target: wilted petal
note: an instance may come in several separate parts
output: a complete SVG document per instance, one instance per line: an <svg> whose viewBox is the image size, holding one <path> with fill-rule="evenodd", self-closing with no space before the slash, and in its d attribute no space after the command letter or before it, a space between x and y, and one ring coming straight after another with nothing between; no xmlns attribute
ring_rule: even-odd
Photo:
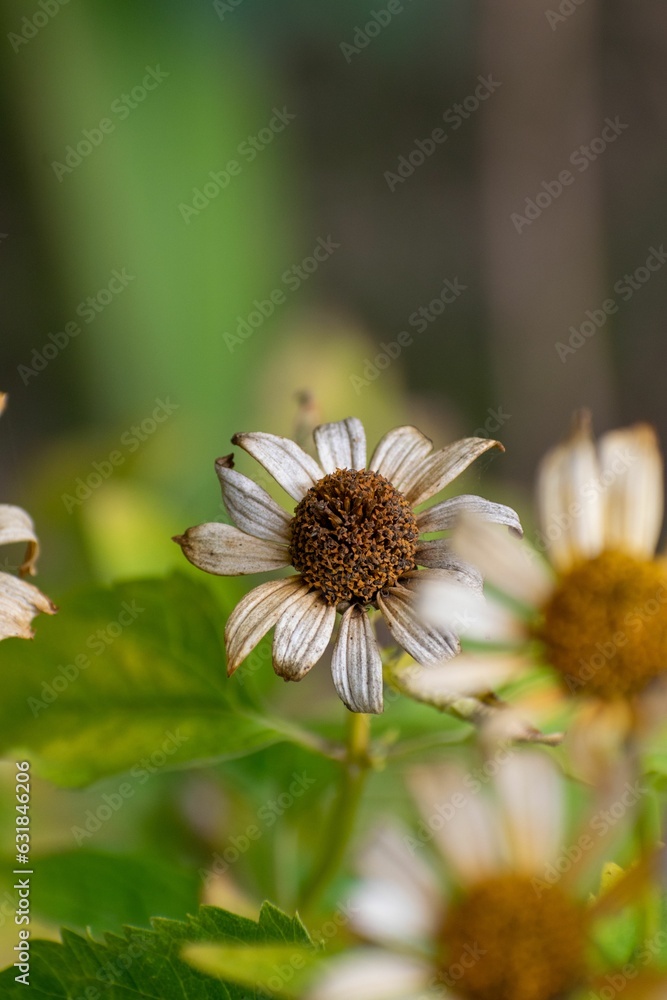
<svg viewBox="0 0 667 1000"><path fill-rule="evenodd" d="M664 502L663 493L663 462L654 430L649 425L639 425L628 429L613 431L602 436L599 443L600 455L600 474L604 507L604 543L607 548L618 548L648 559L654 554L662 526Z"/></svg>
<svg viewBox="0 0 667 1000"><path fill-rule="evenodd" d="M22 508L7 504L0 504L0 545L19 543L27 543L27 548L25 558L20 570L22 575L28 574L35 575L35 564L39 551L39 546L32 519Z"/></svg>
<svg viewBox="0 0 667 1000"><path fill-rule="evenodd" d="M366 713L379 714L383 711L383 695L382 662L368 614L356 605L352 605L343 615L338 636L333 653L331 667L334 685L342 701L350 711Z"/></svg>
<svg viewBox="0 0 667 1000"><path fill-rule="evenodd" d="M365 432L361 421L356 418L347 418L342 421L320 425L314 430L313 434L320 462L324 472L328 474L340 469L350 469L357 470L365 468L366 462L366 443Z"/></svg>
<svg viewBox="0 0 667 1000"><path fill-rule="evenodd" d="M293 576L288 578L266 582L250 591L232 611L225 628L225 642L228 664L227 668L228 676L232 674L266 634L276 623L290 604L308 592L308 586L304 584L300 576Z"/></svg>
<svg viewBox="0 0 667 1000"><path fill-rule="evenodd" d="M538 471L537 495L541 526L550 560L557 569L565 571L581 558L591 558L599 554L603 547L603 505L599 477L599 465L587 415L580 414L568 441L545 454Z"/></svg>
<svg viewBox="0 0 667 1000"><path fill-rule="evenodd" d="M217 459L215 464L216 472L221 484L223 499L229 513L238 528L255 537L285 545L289 543L291 516L261 487L252 480L233 469L233 457L230 455Z"/></svg>
<svg viewBox="0 0 667 1000"><path fill-rule="evenodd" d="M420 473L405 492L407 501L414 507L434 496L460 475L476 459L491 448L497 447L504 451L504 448L500 442L486 438L464 438L438 451L429 457Z"/></svg>
<svg viewBox="0 0 667 1000"><path fill-rule="evenodd" d="M457 520L463 512L475 515L484 520L505 525L521 538L523 530L517 513L510 507L503 504L493 503L475 495L461 495L441 502L417 514L416 519L420 534L448 530L454 527Z"/></svg>
<svg viewBox="0 0 667 1000"><path fill-rule="evenodd" d="M0 640L11 637L26 638L31 638L34 634L30 624L33 618L39 613L54 614L57 610L56 606L34 586L24 581L5 573L0 573Z"/></svg>
<svg viewBox="0 0 667 1000"><path fill-rule="evenodd" d="M315 460L305 452L293 440L266 433L254 432L236 434L232 439L233 443L242 448L259 462L273 477L288 494L298 501L325 475Z"/></svg>
<svg viewBox="0 0 667 1000"><path fill-rule="evenodd" d="M336 612L335 607L327 605L318 591L312 591L302 595L285 610L277 622L273 642L273 663L275 672L287 680L299 681L322 656L331 637L334 625Z"/></svg>
<svg viewBox="0 0 667 1000"><path fill-rule="evenodd" d="M470 563L464 560L453 550L451 540L447 539L436 539L417 543L416 560L419 566L423 566L430 570L437 570L446 571L447 575L440 573L440 579L448 579L452 582L457 582L474 590L481 592L483 583L481 574L477 568ZM424 570L418 570L414 579L424 578ZM431 579L435 579L434 574L427 574Z"/></svg>
<svg viewBox="0 0 667 1000"><path fill-rule="evenodd" d="M217 575L244 575L282 568L289 565L289 557L286 545L267 541L247 534L236 527L219 522L210 522L188 529L183 536L177 536L173 539L180 545L185 556L192 564L205 571Z"/></svg>
<svg viewBox="0 0 667 1000"><path fill-rule="evenodd" d="M369 469L377 472L386 478L401 492L405 493L415 480L416 476L421 474L425 460L432 450L433 442L413 426L401 426L390 431L382 438L376 447L369 464Z"/></svg>
<svg viewBox="0 0 667 1000"><path fill-rule="evenodd" d="M378 595L378 605L394 638L418 663L425 664L435 663L452 657L459 651L458 639L452 632L442 631L427 621L421 613L415 592L405 587L399 586L389 589L386 593Z"/></svg>

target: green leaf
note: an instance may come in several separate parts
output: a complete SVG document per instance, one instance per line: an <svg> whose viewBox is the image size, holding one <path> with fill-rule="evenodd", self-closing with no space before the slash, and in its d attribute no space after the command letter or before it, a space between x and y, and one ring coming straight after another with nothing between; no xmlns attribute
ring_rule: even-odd
<svg viewBox="0 0 667 1000"><path fill-rule="evenodd" d="M89 996L99 1000L214 1000L264 1000L272 994L254 988L240 987L235 982L215 979L186 963L181 957L184 945L194 943L211 943L256 946L266 944L288 945L300 952L312 946L307 932L298 918L290 918L271 904L264 903L257 923L214 907L201 907L196 917L188 917L184 922L153 918L150 930L126 927L122 935L106 934L103 942L66 931L62 932L62 944L43 941L30 942L30 995L55 1000ZM25 985L15 982L16 971L13 966L0 973L0 995L7 1000L22 1000L26 995Z"/></svg>
<svg viewBox="0 0 667 1000"><path fill-rule="evenodd" d="M210 944L191 944L183 949L183 958L193 966L208 975L249 987L265 989L270 993L298 1000L311 977L312 970L318 959L317 953L312 947L269 944L250 946Z"/></svg>
<svg viewBox="0 0 667 1000"><path fill-rule="evenodd" d="M31 909L38 916L83 932L88 927L93 934L108 931L119 932L125 923L147 925L152 915L171 918L196 910L200 883L195 871L177 867L153 858L125 857L87 850L80 850L38 858L39 876L32 887ZM7 870L12 869L8 861Z"/></svg>
<svg viewBox="0 0 667 1000"><path fill-rule="evenodd" d="M62 602L59 615L40 621L34 643L11 639L0 644L0 674L3 678L3 696L0 711L0 753L17 752L31 761L36 772L64 786L81 786L113 773L129 771L129 784L137 787L154 771L241 756L286 738L301 741L302 735L294 728L259 716L240 687L227 680L222 635L223 613L206 586L184 575L176 574L166 580L138 580L108 588L92 588Z"/></svg>

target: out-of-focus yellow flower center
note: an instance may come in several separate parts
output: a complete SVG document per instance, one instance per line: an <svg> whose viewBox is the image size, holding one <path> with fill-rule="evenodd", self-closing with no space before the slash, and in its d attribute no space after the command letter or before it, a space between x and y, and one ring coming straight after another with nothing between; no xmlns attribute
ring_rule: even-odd
<svg viewBox="0 0 667 1000"><path fill-rule="evenodd" d="M537 891L528 877L509 874L494 877L477 884L449 909L443 929L443 939L447 956L440 973L439 979L453 994L476 1000L554 1000L565 995L583 980L586 967L585 953L587 933L587 918L583 906L571 899L556 885Z"/></svg>
<svg viewBox="0 0 667 1000"><path fill-rule="evenodd" d="M546 646L547 661L561 673L569 691L606 698L630 697L641 691L649 681L667 670L667 567L663 562L643 560L622 552L609 550L592 559L580 563L562 577L544 609L544 619L537 633Z"/></svg>

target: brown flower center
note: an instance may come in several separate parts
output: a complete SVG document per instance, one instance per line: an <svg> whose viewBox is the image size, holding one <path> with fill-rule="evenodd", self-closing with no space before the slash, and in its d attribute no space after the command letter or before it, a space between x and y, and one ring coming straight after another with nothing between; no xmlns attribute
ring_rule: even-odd
<svg viewBox="0 0 667 1000"><path fill-rule="evenodd" d="M439 977L455 994L474 1000L555 1000L577 985L584 976L587 921L584 909L555 885L537 892L528 877L507 874L490 878L476 885L448 911L443 930L443 941L448 956Z"/></svg>
<svg viewBox="0 0 667 1000"><path fill-rule="evenodd" d="M403 574L415 568L416 549L419 533L415 517L408 503L386 478L373 471L339 470L323 478L311 488L297 506L292 523L290 554L292 564L301 574L306 583L319 589L328 605L347 601L370 604L384 588L394 586Z"/></svg>
<svg viewBox="0 0 667 1000"><path fill-rule="evenodd" d="M546 646L548 662L560 671L569 691L588 693L607 699L633 696L642 690L646 684L667 669L667 568L661 562L642 560L622 552L609 550L595 558L581 563L565 574L544 609L544 619L537 633Z"/></svg>

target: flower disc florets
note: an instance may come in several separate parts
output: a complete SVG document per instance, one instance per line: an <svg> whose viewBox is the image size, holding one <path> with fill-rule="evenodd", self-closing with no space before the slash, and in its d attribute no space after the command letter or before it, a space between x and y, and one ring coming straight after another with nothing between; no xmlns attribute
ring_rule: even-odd
<svg viewBox="0 0 667 1000"><path fill-rule="evenodd" d="M410 505L385 477L373 471L338 470L323 478L307 492L296 508L292 524L290 555L292 564L302 575L304 582L320 590L327 604L334 605L344 602L372 604L382 589L394 586L403 574L414 569L419 530Z"/></svg>
<svg viewBox="0 0 667 1000"><path fill-rule="evenodd" d="M570 690L609 699L636 695L652 680L667 670L667 567L657 560L644 560L619 551L607 550L595 558L581 562L564 575L544 609L544 619L538 633L546 647L547 661L560 671Z"/></svg>
<svg viewBox="0 0 667 1000"><path fill-rule="evenodd" d="M490 878L469 890L466 896L449 910L443 930L443 939L448 958L443 974L445 982L455 979L456 993L472 1000L553 1000L566 994L580 982L585 969L586 918L583 909L556 886L548 887L538 897L529 878L508 874Z"/></svg>

